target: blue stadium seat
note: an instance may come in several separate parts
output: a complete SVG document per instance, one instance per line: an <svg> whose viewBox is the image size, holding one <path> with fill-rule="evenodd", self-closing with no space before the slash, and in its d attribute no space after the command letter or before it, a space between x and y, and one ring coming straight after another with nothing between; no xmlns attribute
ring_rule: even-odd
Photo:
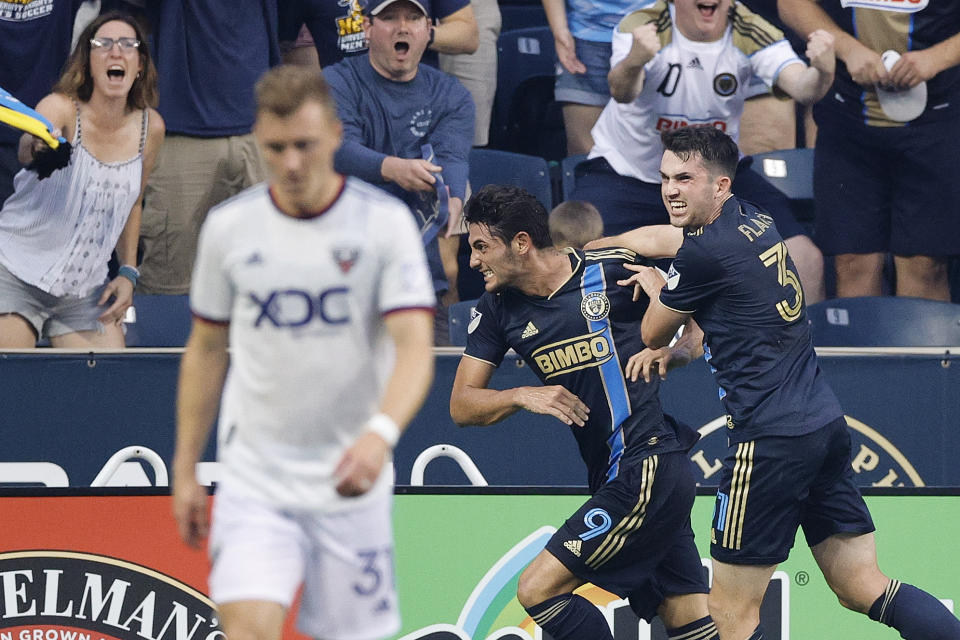
<svg viewBox="0 0 960 640"><path fill-rule="evenodd" d="M859 347L960 347L960 305L918 298L879 296L872 297L836 298L810 305L807 310L815 346Z"/></svg>
<svg viewBox="0 0 960 640"><path fill-rule="evenodd" d="M548 162L541 157L484 148L475 148L470 151L469 162L469 178L473 192L488 184L508 184L522 187L534 195L548 211L552 208L552 189Z"/></svg>
<svg viewBox="0 0 960 640"><path fill-rule="evenodd" d="M450 341L453 346L466 346L467 340L467 331L470 319L476 304L478 300L474 299L458 302L453 304L448 308Z"/></svg>
<svg viewBox="0 0 960 640"><path fill-rule="evenodd" d="M751 169L759 173L769 182L776 187L790 199L795 201L802 200L813 201L813 149L802 148L766 152L752 155L753 162Z"/></svg>
<svg viewBox="0 0 960 640"><path fill-rule="evenodd" d="M189 295L157 295L135 294L134 299L135 315L132 322L126 323L126 346L131 347L181 347L185 345L190 331L192 319L189 307Z"/></svg>
<svg viewBox="0 0 960 640"><path fill-rule="evenodd" d="M579 154L564 158L561 163L561 187L562 201L569 200L574 189L575 185L575 169L577 165L587 159L587 154Z"/></svg>
<svg viewBox="0 0 960 640"><path fill-rule="evenodd" d="M553 35L547 26L511 30L502 32L498 40L498 61L497 86L491 120L490 148L521 152L558 160L565 156L565 140L561 109L554 99L553 90L557 62Z"/></svg>

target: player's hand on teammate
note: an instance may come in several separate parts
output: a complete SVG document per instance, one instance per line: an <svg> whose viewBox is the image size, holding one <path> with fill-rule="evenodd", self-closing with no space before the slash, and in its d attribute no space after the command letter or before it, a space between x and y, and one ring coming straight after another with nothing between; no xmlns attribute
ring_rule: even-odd
<svg viewBox="0 0 960 640"><path fill-rule="evenodd" d="M666 379L668 371L676 366L669 366L675 354L670 347L663 347L659 349L646 348L642 351L633 355L629 359L625 368L625 376L635 383L641 375L645 383L650 383L654 372L662 379Z"/></svg>
<svg viewBox="0 0 960 640"><path fill-rule="evenodd" d="M134 284L127 278L122 276L117 276L106 285L98 302L99 306L110 304L98 318L101 323L106 325L122 323L128 309L133 303Z"/></svg>
<svg viewBox="0 0 960 640"><path fill-rule="evenodd" d="M200 549L209 532L208 497L206 488L199 484L194 474L174 474L172 508L181 538L192 547Z"/></svg>
<svg viewBox="0 0 960 640"><path fill-rule="evenodd" d="M590 410L577 396L562 386L556 385L537 387L520 387L515 390L515 404L531 412L553 416L568 425L584 426Z"/></svg>
<svg viewBox="0 0 960 640"><path fill-rule="evenodd" d="M554 32L555 47L558 59L562 66L571 74L583 74L587 71L586 67L576 54L575 41L569 29Z"/></svg>
<svg viewBox="0 0 960 640"><path fill-rule="evenodd" d="M659 296L660 289L664 286L665 281L658 270L652 267L628 263L622 265L629 270L636 272L635 274L626 279L618 280L617 284L621 286L633 286L634 290L632 298L633 302L639 300L641 292L645 293L651 300Z"/></svg>
<svg viewBox="0 0 960 640"><path fill-rule="evenodd" d="M889 86L889 77L879 53L855 41L851 46L843 59L853 81L865 87L872 89L877 86Z"/></svg>
<svg viewBox="0 0 960 640"><path fill-rule="evenodd" d="M912 88L921 83L932 79L942 68L942 61L935 53L931 53L929 49L904 52L890 70L888 76L888 83L891 88L902 91Z"/></svg>
<svg viewBox="0 0 960 640"><path fill-rule="evenodd" d="M389 446L381 436L371 432L367 432L360 436L353 445L346 450L334 472L337 481L336 490L341 496L352 497L362 495L372 488L382 470L388 454Z"/></svg>
<svg viewBox="0 0 960 640"><path fill-rule="evenodd" d="M805 54L810 62L810 66L820 71L821 73L833 75L835 71L836 64L835 43L834 36L825 30L819 29L810 33L808 37L806 50Z"/></svg>
<svg viewBox="0 0 960 640"><path fill-rule="evenodd" d="M636 28L632 31L633 41L628 57L636 64L644 65L652 59L661 50L661 43L657 34L656 23L650 22Z"/></svg>
<svg viewBox="0 0 960 640"><path fill-rule="evenodd" d="M420 158L413 158L407 159L394 156L386 156L381 165L381 174L384 180L394 183L408 191L433 191L436 180L433 174L441 172L442 167Z"/></svg>

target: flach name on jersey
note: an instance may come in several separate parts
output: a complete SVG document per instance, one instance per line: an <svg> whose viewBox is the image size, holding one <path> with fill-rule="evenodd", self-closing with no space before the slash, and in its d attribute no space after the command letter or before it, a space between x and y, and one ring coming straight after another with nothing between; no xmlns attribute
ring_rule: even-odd
<svg viewBox="0 0 960 640"><path fill-rule="evenodd" d="M742 216L746 218L746 222L742 223L738 225L738 229L751 243L758 238L769 228L773 225L773 218L767 214L758 212L752 217Z"/></svg>

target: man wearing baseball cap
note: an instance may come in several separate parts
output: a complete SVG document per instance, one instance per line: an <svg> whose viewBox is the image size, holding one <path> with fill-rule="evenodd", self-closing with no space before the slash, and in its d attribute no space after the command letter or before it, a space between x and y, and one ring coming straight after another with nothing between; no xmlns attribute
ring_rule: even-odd
<svg viewBox="0 0 960 640"><path fill-rule="evenodd" d="M474 106L470 93L452 76L420 63L431 36L431 0L371 0L363 23L369 48L365 55L350 57L323 70L335 98L344 129L343 142L334 159L337 172L358 177L400 198L407 204L421 228L439 302L435 326L439 345L448 342L444 298L451 288L455 290L457 237L449 237L458 229L468 174L468 158L474 131ZM447 222L438 229L445 217Z"/></svg>

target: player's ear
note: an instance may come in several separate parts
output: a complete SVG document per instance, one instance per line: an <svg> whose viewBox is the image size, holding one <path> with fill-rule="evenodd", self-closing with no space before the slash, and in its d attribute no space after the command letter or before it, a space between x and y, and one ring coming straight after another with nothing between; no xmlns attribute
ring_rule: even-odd
<svg viewBox="0 0 960 640"><path fill-rule="evenodd" d="M731 191L732 181L729 176L722 175L715 178L715 194L718 198L723 196Z"/></svg>
<svg viewBox="0 0 960 640"><path fill-rule="evenodd" d="M520 255L524 254L528 251L532 244L529 234L524 231L519 231L514 237L511 243L515 252Z"/></svg>

